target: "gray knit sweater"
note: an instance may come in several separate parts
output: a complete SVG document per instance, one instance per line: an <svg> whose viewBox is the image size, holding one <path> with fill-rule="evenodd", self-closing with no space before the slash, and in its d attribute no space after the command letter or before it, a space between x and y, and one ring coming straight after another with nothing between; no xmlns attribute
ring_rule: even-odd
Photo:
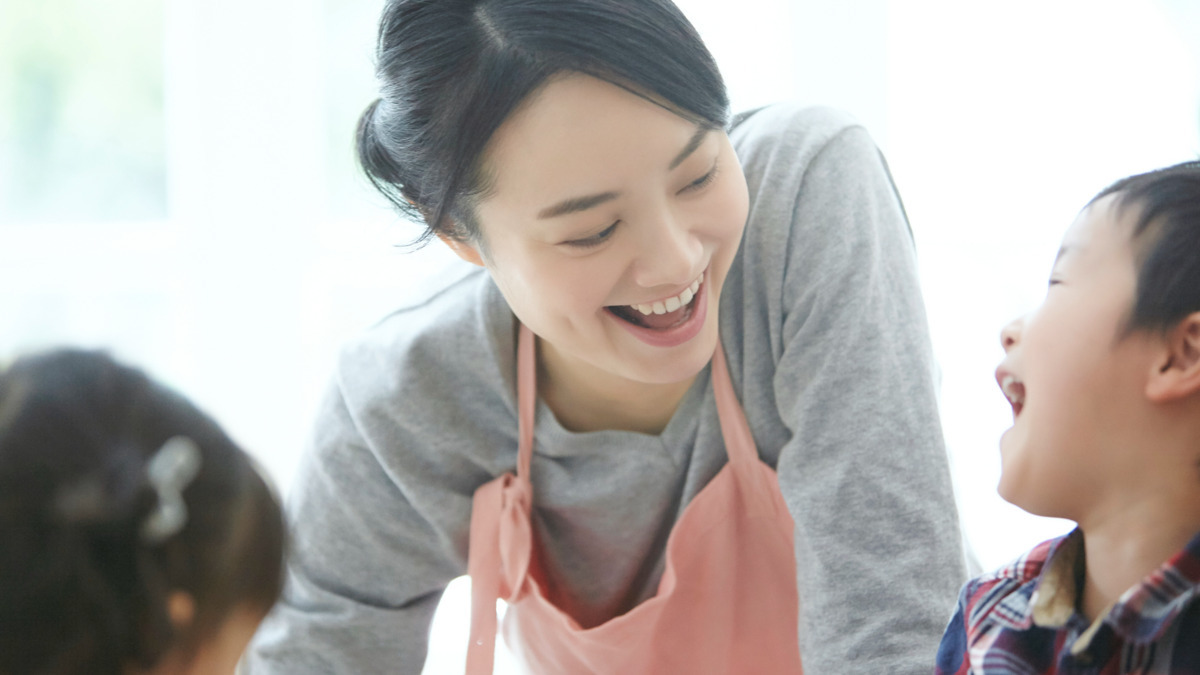
<svg viewBox="0 0 1200 675"><path fill-rule="evenodd" d="M935 400L934 372L910 229L882 158L865 130L835 111L775 105L741 118L731 133L748 181L751 205L743 241L722 292L719 321L732 379L763 461L777 468L782 491L796 522L801 651L806 675L930 673L939 639L965 576L957 520ZM430 621L444 586L465 571L472 495L478 486L516 466L514 318L486 272L464 275L424 301L396 311L345 348L288 508L295 538L284 600L263 626L244 665L252 675L314 673L419 673L424 663ZM726 461L707 368L698 377L660 436L617 430L577 433L564 429L544 403L538 403L533 473L535 534L554 582L572 596L586 626L623 612L653 594L661 576L668 532L689 502Z"/></svg>

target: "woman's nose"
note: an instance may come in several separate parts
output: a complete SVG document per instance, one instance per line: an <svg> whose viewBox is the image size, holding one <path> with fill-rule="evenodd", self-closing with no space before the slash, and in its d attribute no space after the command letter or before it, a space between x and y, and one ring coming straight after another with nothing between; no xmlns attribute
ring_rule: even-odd
<svg viewBox="0 0 1200 675"><path fill-rule="evenodd" d="M1007 352L1018 343L1025 318L1021 317L1013 320L1001 329L1000 333L1002 348Z"/></svg>
<svg viewBox="0 0 1200 675"><path fill-rule="evenodd" d="M643 242L636 282L647 289L657 286L677 286L691 283L702 271L704 248L702 242L686 223L680 222L668 213L645 225L647 235Z"/></svg>

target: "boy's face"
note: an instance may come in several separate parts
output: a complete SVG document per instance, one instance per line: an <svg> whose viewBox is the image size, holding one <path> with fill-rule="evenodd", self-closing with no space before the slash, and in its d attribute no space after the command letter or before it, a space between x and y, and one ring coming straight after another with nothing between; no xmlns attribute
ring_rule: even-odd
<svg viewBox="0 0 1200 675"><path fill-rule="evenodd" d="M1000 333L1006 356L995 375L1014 409L1014 424L1001 438L1002 475L999 487L1000 496L1034 514L1080 520L1113 485L1137 472L1138 453L1134 452L1143 420L1145 377L1151 366L1150 338L1139 334L1124 336L1124 324L1134 303L1136 268L1129 227L1118 221L1111 197L1100 200L1081 213L1066 234L1050 278L1050 286L1043 302L1034 312L1009 324Z"/></svg>

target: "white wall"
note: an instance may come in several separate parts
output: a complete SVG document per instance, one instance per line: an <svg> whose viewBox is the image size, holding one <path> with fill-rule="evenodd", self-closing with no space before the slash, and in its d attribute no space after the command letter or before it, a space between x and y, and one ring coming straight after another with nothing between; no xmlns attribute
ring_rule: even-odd
<svg viewBox="0 0 1200 675"><path fill-rule="evenodd" d="M1176 21L1155 1L1015 0L1002 4L952 2L948 0L911 0L893 3L889 83L891 159L917 235L927 302L937 351L943 367L943 419L966 531L985 567L998 566L1038 541L1063 531L1069 524L1031 517L998 499L994 489L999 475L997 439L1012 415L994 382L993 372L1000 359L999 327L1039 303L1062 233L1089 197L1119 177L1195 157L1199 149L1196 59L1187 48Z"/></svg>

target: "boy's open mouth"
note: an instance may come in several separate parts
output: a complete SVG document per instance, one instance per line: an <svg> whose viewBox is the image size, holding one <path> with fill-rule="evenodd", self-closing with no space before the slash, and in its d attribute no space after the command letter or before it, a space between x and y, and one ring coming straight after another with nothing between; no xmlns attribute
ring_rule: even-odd
<svg viewBox="0 0 1200 675"><path fill-rule="evenodd" d="M1010 374L1004 374L999 383L1003 393L1010 403L1013 409L1014 414L1014 418L1019 415L1023 407L1025 399L1025 385Z"/></svg>

